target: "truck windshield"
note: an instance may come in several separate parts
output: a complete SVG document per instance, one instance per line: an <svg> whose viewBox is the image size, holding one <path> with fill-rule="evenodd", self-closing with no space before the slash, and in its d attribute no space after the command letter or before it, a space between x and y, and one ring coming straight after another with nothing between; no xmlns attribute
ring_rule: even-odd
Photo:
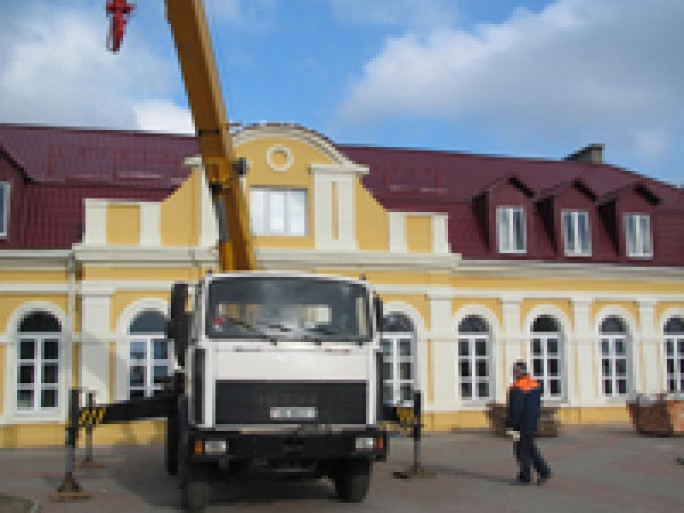
<svg viewBox="0 0 684 513"><path fill-rule="evenodd" d="M237 277L212 280L208 289L206 333L209 338L288 340L308 340L316 342L333 341L347 341L362 342L371 340L370 308L367 289L363 285L321 278L274 277L261 276L257 277Z"/></svg>

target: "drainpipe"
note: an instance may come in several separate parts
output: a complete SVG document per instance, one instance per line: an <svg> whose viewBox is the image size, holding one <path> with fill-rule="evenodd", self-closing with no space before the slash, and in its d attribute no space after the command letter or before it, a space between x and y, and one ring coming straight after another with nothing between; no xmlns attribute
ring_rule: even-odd
<svg viewBox="0 0 684 513"><path fill-rule="evenodd" d="M68 339L68 347L70 348L71 362L69 363L73 363L74 325L75 299L76 289L76 259L75 254L72 250L68 255L67 259L66 268L68 276L67 291L67 322L66 331ZM74 370L71 364L67 367L72 370L69 377L69 381L73 380ZM70 388L71 383L70 382L67 388Z"/></svg>

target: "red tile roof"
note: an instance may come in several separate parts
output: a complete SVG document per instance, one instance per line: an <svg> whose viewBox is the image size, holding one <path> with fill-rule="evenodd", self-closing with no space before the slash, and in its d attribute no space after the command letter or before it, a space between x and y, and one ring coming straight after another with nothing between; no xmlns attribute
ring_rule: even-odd
<svg viewBox="0 0 684 513"><path fill-rule="evenodd" d="M188 174L183 164L184 158L200 153L195 137L137 132L0 124L0 180L12 168L16 179L27 183L12 190L22 195L19 206L13 203L12 224L14 230L8 239L0 242L0 248L68 248L79 240L84 226L84 198L107 198L157 201L168 195ZM468 258L500 259L509 257L492 252L482 238L472 199L495 184L518 183L533 201L550 198L571 183L579 183L596 197L597 203L624 188L641 187L658 200L656 234L658 252L653 260L644 264L684 266L684 190L610 165L468 154L453 152L343 145L336 147L352 160L369 166L371 173L365 177L365 184L382 205L390 209L417 211L441 211L449 214L449 239L453 250ZM541 221L535 218L530 232L539 236L539 253L523 257L557 260L565 258L553 253L553 245L542 239L544 233ZM601 260L620 262L619 254L609 259L603 251Z"/></svg>

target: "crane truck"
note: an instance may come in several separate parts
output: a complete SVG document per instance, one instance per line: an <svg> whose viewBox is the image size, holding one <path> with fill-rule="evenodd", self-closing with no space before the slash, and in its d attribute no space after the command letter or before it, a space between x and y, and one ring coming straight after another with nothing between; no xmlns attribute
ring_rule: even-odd
<svg viewBox="0 0 684 513"><path fill-rule="evenodd" d="M373 462L385 460L389 446L382 426L382 355L379 343L382 303L365 280L292 272L257 270L249 217L240 178L246 171L245 161L236 157L216 67L202 0L164 0L187 92L208 184L219 222L218 272L206 275L196 283L178 282L172 287L167 335L173 341L178 368L165 395L119 402L101 407L100 423L119 422L166 415L166 471L178 476L183 508L201 512L209 502L210 484L217 476L253 469L300 470L331 479L341 501L361 502L368 492ZM112 20L109 48L118 52L132 5L125 0L108 0L106 9Z"/></svg>

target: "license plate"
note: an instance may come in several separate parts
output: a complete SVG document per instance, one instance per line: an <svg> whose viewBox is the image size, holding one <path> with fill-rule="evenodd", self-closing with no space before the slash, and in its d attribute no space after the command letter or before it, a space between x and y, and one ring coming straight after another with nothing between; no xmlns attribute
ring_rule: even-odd
<svg viewBox="0 0 684 513"><path fill-rule="evenodd" d="M276 420L309 420L317 418L317 407L270 407L270 418Z"/></svg>

